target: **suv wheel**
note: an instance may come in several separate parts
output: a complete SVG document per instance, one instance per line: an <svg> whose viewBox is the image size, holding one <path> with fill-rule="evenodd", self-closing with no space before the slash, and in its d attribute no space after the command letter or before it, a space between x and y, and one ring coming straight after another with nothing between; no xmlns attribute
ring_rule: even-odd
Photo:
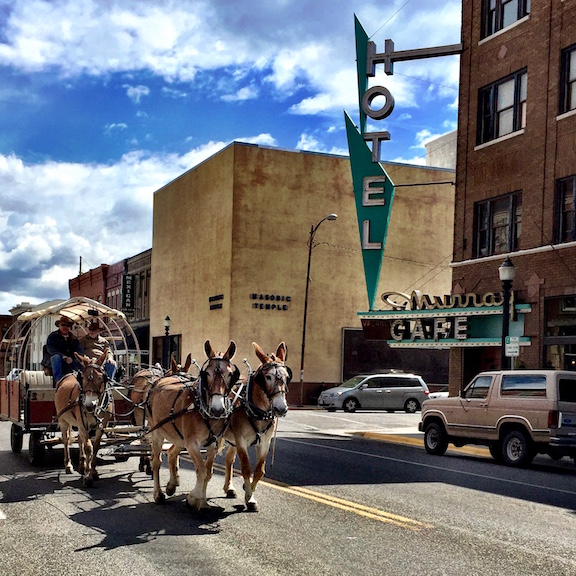
<svg viewBox="0 0 576 576"><path fill-rule="evenodd" d="M410 399L409 399L405 402L404 409L406 413L414 413L418 410L420 409L420 405L418 401L416 399L412 398Z"/></svg>
<svg viewBox="0 0 576 576"><path fill-rule="evenodd" d="M516 467L524 467L529 465L534 456L530 441L522 431L518 430L513 430L506 435L502 444L502 458L504 463L509 466Z"/></svg>
<svg viewBox="0 0 576 576"><path fill-rule="evenodd" d="M358 401L354 398L347 398L343 403L343 410L346 412L355 412L360 406Z"/></svg>
<svg viewBox="0 0 576 576"><path fill-rule="evenodd" d="M435 422L427 425L425 429L424 438L424 443L426 451L430 454L437 455L442 455L446 452L448 445L448 438L443 426Z"/></svg>

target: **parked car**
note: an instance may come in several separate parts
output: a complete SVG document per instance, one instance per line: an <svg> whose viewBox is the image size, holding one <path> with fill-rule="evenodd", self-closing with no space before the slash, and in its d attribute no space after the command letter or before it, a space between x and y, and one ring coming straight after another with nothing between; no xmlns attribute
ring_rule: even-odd
<svg viewBox="0 0 576 576"><path fill-rule="evenodd" d="M321 392L317 401L318 407L333 411L342 409L346 412L354 412L360 409L376 410L381 409L391 412L398 410L403 410L409 413L413 413L420 409L423 401L428 397L429 393L428 387L420 375L404 373L384 373L369 375L358 375L348 380L339 386Z"/></svg>
<svg viewBox="0 0 576 576"><path fill-rule="evenodd" d="M477 375L457 397L427 400L423 405L419 430L424 432L424 445L429 454L443 455L451 441L456 447L468 444L487 445L494 459L510 466L527 466L537 453L545 453L555 459L570 455L576 461L576 372L544 370L486 371Z"/></svg>
<svg viewBox="0 0 576 576"><path fill-rule="evenodd" d="M441 389L434 391L430 391L429 396L428 394L428 399L442 398L446 398L449 396L448 387L442 387Z"/></svg>

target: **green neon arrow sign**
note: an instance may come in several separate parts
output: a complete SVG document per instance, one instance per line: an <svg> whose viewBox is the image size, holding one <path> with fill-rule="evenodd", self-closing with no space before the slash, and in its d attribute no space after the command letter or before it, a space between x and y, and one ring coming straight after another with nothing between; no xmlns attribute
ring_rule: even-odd
<svg viewBox="0 0 576 576"><path fill-rule="evenodd" d="M393 183L380 163L372 161L372 152L347 114L345 113L346 125L353 183L360 238L362 246L363 263L370 311L374 309L391 211L394 189Z"/></svg>

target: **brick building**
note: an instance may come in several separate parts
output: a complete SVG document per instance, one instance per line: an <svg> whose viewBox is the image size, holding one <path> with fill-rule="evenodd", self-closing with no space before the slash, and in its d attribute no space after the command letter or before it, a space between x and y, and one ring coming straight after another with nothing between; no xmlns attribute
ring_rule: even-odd
<svg viewBox="0 0 576 576"><path fill-rule="evenodd" d="M461 74L460 80L453 274L453 294L472 293L499 293L502 289L497 269L509 255L516 272L512 287L515 303L525 305L520 328L520 355L515 360L515 366L576 369L576 26L576 2L569 0L544 2L471 0L463 3ZM501 366L501 347L495 339L484 346L452 347L450 356L451 386L463 385L477 371Z"/></svg>
<svg viewBox="0 0 576 576"><path fill-rule="evenodd" d="M151 266L151 249L110 265L102 264L98 267L69 280L70 297L84 296L103 303L112 308L121 310L125 313L138 340L143 364L148 363L150 332L150 288Z"/></svg>

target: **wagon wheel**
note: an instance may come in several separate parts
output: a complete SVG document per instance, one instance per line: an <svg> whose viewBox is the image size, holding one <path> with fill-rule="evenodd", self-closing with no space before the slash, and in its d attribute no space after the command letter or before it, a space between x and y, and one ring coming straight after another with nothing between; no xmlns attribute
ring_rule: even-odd
<svg viewBox="0 0 576 576"><path fill-rule="evenodd" d="M29 443L29 459L30 463L34 466L39 466L43 464L45 455L45 445L41 443L42 436L42 432L35 431L30 434Z"/></svg>
<svg viewBox="0 0 576 576"><path fill-rule="evenodd" d="M11 433L10 438L11 448L14 453L19 453L22 451L23 443L23 437L24 433L22 427L17 425L18 424L13 423L11 427Z"/></svg>

